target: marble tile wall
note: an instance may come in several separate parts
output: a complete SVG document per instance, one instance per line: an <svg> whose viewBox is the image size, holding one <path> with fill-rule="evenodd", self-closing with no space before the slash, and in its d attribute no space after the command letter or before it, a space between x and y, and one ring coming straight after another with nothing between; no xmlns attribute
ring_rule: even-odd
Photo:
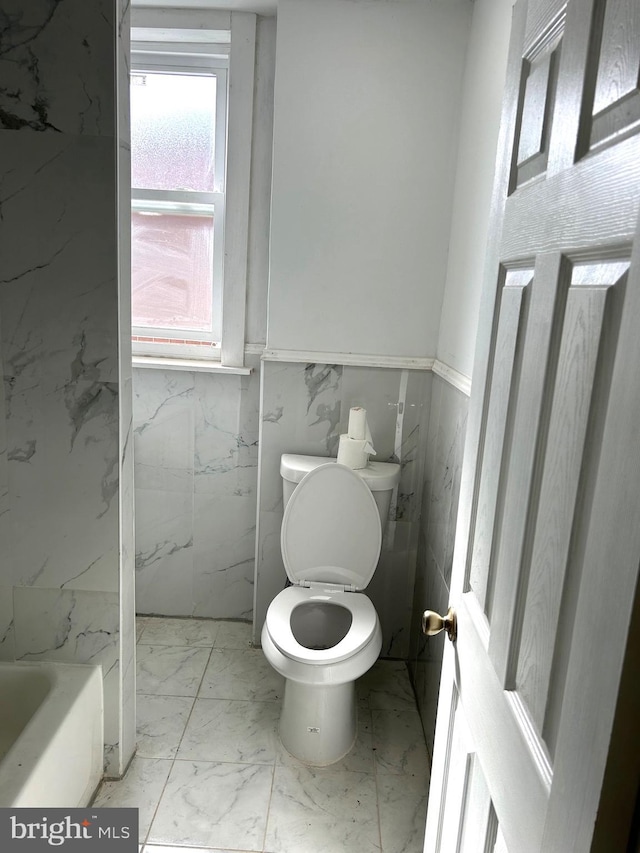
<svg viewBox="0 0 640 853"><path fill-rule="evenodd" d="M456 521L468 406L468 397L438 376L434 374L428 430L421 519L420 523L413 611L411 630L410 669L429 751L433 748L439 683L444 643L444 633L428 639L421 632L421 617L424 610L429 609L442 613L446 612L448 605Z"/></svg>
<svg viewBox="0 0 640 853"><path fill-rule="evenodd" d="M134 370L134 429L136 502L136 604L138 613L174 616L251 619L253 610L260 361L256 355L246 359L253 372L248 376L138 368Z"/></svg>
<svg viewBox="0 0 640 853"><path fill-rule="evenodd" d="M340 433L346 432L350 407L359 404L366 408L378 461L401 461L402 475L396 503L386 530L380 562L367 592L377 609L383 629L383 656L407 659L408 651L423 476L422 468L432 375L424 371L264 361L263 365L259 475L258 536L256 547L256 591L254 639L258 643L268 604L285 585L286 575L280 552L280 530L283 512L282 489L279 471L280 457L285 452L335 457Z"/></svg>
<svg viewBox="0 0 640 853"><path fill-rule="evenodd" d="M0 570L0 660L12 660L14 656L12 577ZM5 525L4 519L9 510L9 488L7 448L7 430L4 382L0 382L0 530ZM2 325L0 321L0 368L2 364L1 355L2 351ZM4 553L4 548L0 542L0 553Z"/></svg>
<svg viewBox="0 0 640 853"><path fill-rule="evenodd" d="M116 54L121 65L126 54L127 0L69 0L65 3L11 4L14 12L4 15L0 56L0 219L0 329L4 415L0 441L0 658L45 659L102 664L105 681L105 772L118 776L132 752L134 716L131 702L123 714L124 679L133 662L131 576L132 521L121 539L121 518L133 516L123 478L131 477L131 454L127 436L130 412L128 375L120 366L121 329L128 328L128 317L119 317L119 286L127 293L125 249L118 247L117 218L129 216L118 205L118 174L126 187L128 131L117 115L126 115L127 80L118 80ZM128 635L120 630L126 619Z"/></svg>

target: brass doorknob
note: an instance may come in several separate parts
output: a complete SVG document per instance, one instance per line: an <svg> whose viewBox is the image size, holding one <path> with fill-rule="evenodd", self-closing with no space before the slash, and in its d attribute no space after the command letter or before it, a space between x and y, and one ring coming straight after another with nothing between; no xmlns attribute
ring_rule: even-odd
<svg viewBox="0 0 640 853"><path fill-rule="evenodd" d="M457 635L457 617L454 609L450 607L445 618L437 613L429 610L424 611L422 619L422 632L428 636L434 636L444 630L446 631L450 640L455 643Z"/></svg>

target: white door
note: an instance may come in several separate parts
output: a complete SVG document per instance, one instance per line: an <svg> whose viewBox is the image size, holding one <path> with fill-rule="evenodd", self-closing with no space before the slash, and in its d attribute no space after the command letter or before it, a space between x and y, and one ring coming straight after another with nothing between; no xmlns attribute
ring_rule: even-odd
<svg viewBox="0 0 640 853"><path fill-rule="evenodd" d="M636 593L640 555L640 191L640 0L529 0L515 6L477 350L463 471L451 593L458 620L458 640L445 646L424 853L549 853L624 852L637 783L638 743L623 740L639 676L628 672L635 650L626 640L639 623Z"/></svg>

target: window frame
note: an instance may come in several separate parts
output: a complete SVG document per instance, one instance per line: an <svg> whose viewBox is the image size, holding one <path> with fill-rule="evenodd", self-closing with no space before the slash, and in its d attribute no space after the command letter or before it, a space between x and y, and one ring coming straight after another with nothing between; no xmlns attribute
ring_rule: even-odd
<svg viewBox="0 0 640 853"><path fill-rule="evenodd" d="M224 241L228 76L228 45L192 45L174 42L131 42L131 74L175 74L183 76L197 76L216 77L216 87L214 157L214 187L212 192L185 190L162 190L131 187L131 201L132 213L164 213L213 217L213 252L211 305L212 311L212 330L173 329L159 326L132 326L132 350L137 355L200 358L205 352L208 357L219 358L222 335L222 293L224 277ZM158 341L139 341L135 337L185 339L202 342L198 344L163 343Z"/></svg>
<svg viewBox="0 0 640 853"><path fill-rule="evenodd" d="M244 12L223 12L188 9L153 9L133 8L132 13L132 52L138 53L146 51L165 53L170 44L176 54L192 53L198 56L228 54L225 191L224 206L224 250L221 294L222 314L222 335L218 346L197 346L187 347L175 344L151 347L141 346L141 342L133 342L134 365L195 370L221 370L225 372L248 373L249 369L244 366L249 216L256 34L256 14Z"/></svg>

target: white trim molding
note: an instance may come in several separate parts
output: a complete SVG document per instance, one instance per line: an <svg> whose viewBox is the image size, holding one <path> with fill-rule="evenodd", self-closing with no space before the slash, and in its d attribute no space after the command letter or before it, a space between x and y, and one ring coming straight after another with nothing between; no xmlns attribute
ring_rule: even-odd
<svg viewBox="0 0 640 853"><path fill-rule="evenodd" d="M471 379L464 374L444 363L436 359L433 362L432 371L446 382L462 392L465 396L469 397L471 392Z"/></svg>
<svg viewBox="0 0 640 853"><path fill-rule="evenodd" d="M164 370L178 370L188 372L222 373L230 375L249 375L252 371L250 367L222 365L220 361L201 359L192 359L172 357L137 356L132 356L132 367L137 368L145 368Z"/></svg>
<svg viewBox="0 0 640 853"><path fill-rule="evenodd" d="M248 251L249 208L251 176L251 154L253 131L253 120L256 32L256 15L242 12L231 12L231 49L229 75L229 103L227 157L227 180L225 226L224 277L222 315L223 330L221 345L221 361L224 366L243 366L245 329Z"/></svg>
<svg viewBox="0 0 640 853"><path fill-rule="evenodd" d="M263 344L254 343L245 345L244 352L246 356L259 356L262 361L271 361L293 363L337 364L348 366L430 371L437 375L469 398L471 389L471 379L455 369L437 359L394 356L364 355L306 351L296 351L265 349ZM246 375L252 372L251 368L240 365L224 365L218 360L192 358L159 357L147 355L137 355L132 358L133 367L221 373Z"/></svg>
<svg viewBox="0 0 640 853"><path fill-rule="evenodd" d="M433 370L434 358L427 358L346 353L265 349L262 355L262 360L283 362L304 363L337 364L348 366L355 366L381 368Z"/></svg>
<svg viewBox="0 0 640 853"><path fill-rule="evenodd" d="M225 32L226 39L231 28L231 12L200 8L178 8L180 4L172 1L172 8L157 8L163 5L155 0L150 2L134 1L131 11L131 28L152 29L156 31L171 30L171 39L176 30L180 35L186 31L189 35L189 41L198 41L211 38L204 33L220 31ZM190 2L189 7L194 7L198 4Z"/></svg>

